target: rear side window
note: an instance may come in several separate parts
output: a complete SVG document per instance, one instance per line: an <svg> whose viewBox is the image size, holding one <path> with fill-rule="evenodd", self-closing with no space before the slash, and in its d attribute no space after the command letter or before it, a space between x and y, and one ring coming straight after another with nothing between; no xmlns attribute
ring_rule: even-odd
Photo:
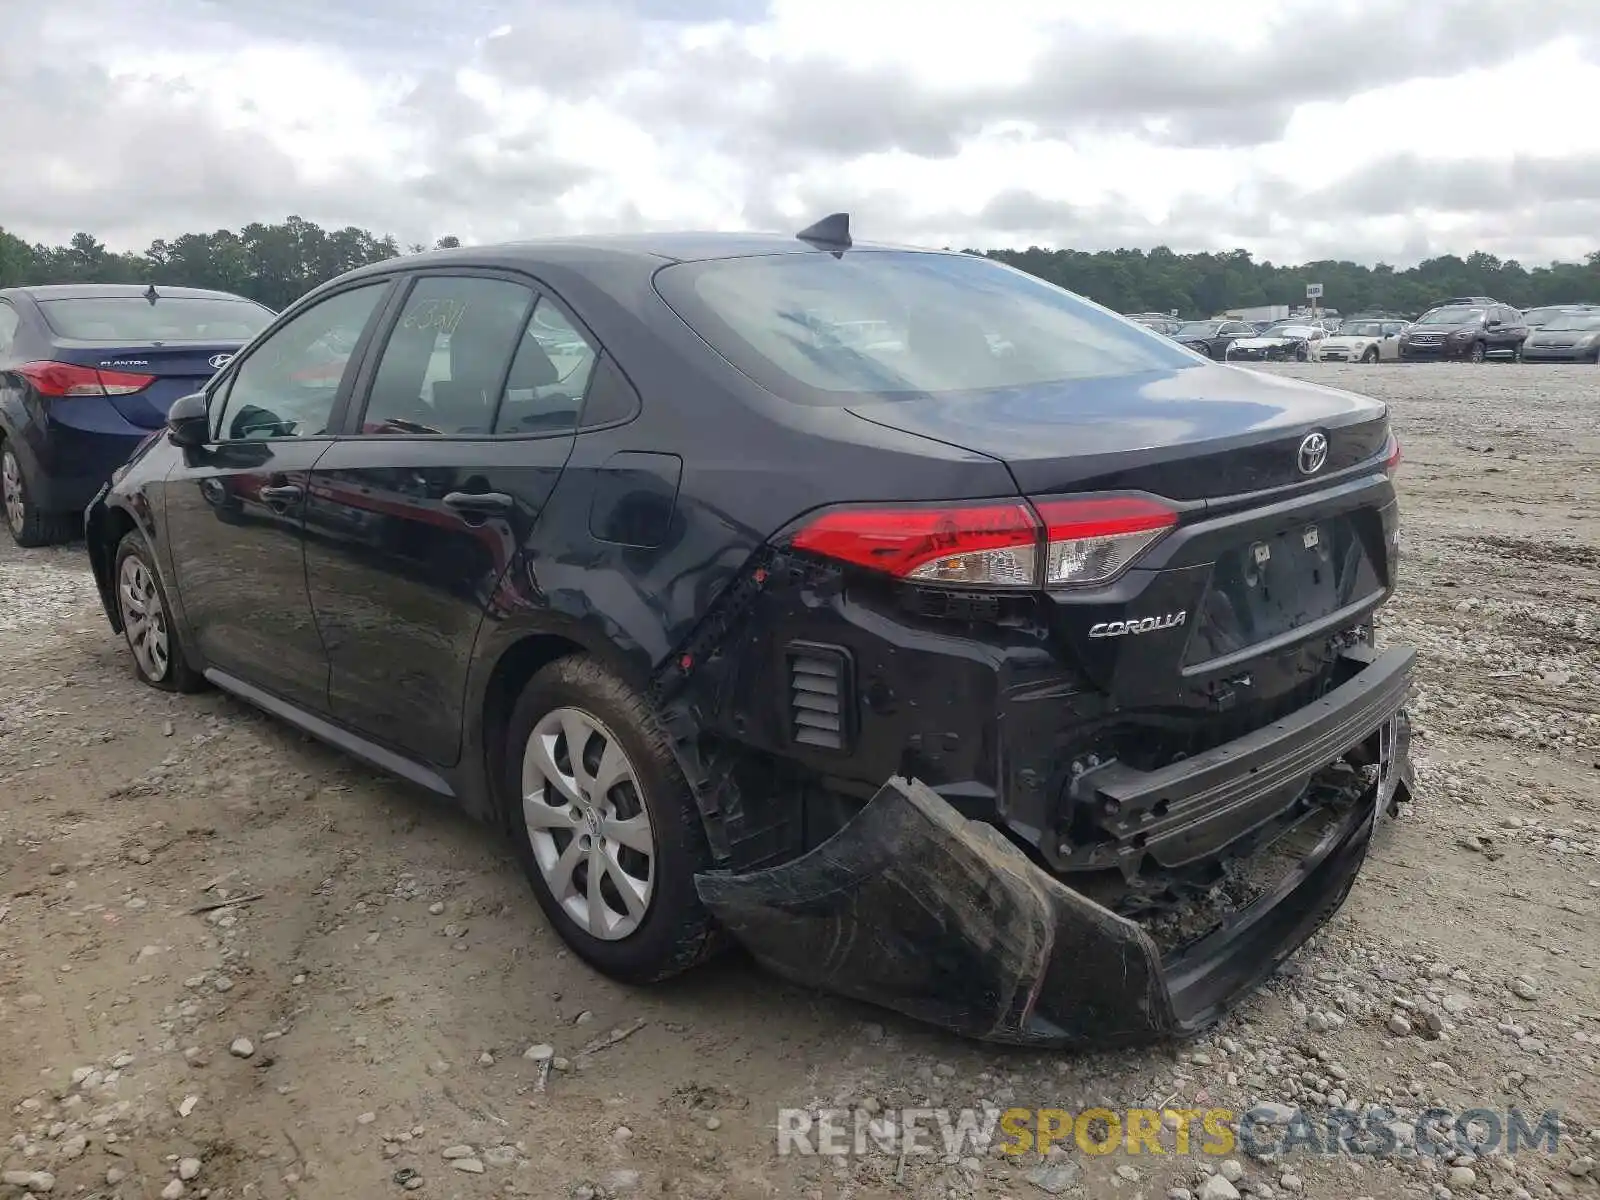
<svg viewBox="0 0 1600 1200"><path fill-rule="evenodd" d="M520 434L558 431L574 428L596 367L597 349L547 296L539 301L512 366L495 426L495 433Z"/></svg>
<svg viewBox="0 0 1600 1200"><path fill-rule="evenodd" d="M12 305L0 300L0 357L9 353L20 323L19 315Z"/></svg>
<svg viewBox="0 0 1600 1200"><path fill-rule="evenodd" d="M219 297L160 297L152 302L141 296L77 298L39 301L39 306L47 324L59 337L97 341L139 342L168 341L249 340L266 327L275 318L271 310L248 300Z"/></svg>
<svg viewBox="0 0 1600 1200"><path fill-rule="evenodd" d="M776 394L811 403L843 405L862 395L908 395L1000 389L1199 366L1191 355L1159 334L1110 313L1042 280L978 256L907 251L850 251L840 255L803 253L685 263L666 267L655 277L662 296L695 331L734 365Z"/></svg>
<svg viewBox="0 0 1600 1200"><path fill-rule="evenodd" d="M504 379L523 339L534 295L529 287L502 279L466 277L421 277L412 289L385 346L373 381L360 432L369 435L486 435L492 431Z"/></svg>

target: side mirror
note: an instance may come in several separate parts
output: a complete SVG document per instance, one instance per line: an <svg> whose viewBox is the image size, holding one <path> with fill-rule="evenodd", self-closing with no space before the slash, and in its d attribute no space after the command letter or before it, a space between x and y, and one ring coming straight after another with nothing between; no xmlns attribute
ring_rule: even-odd
<svg viewBox="0 0 1600 1200"><path fill-rule="evenodd" d="M1490 329L1502 327L1502 321L1498 318L1490 318L1485 323L1485 327Z"/></svg>
<svg viewBox="0 0 1600 1200"><path fill-rule="evenodd" d="M197 448L206 444L209 439L209 420L206 394L202 392L181 397L172 404L167 417L168 436L175 445L185 448Z"/></svg>

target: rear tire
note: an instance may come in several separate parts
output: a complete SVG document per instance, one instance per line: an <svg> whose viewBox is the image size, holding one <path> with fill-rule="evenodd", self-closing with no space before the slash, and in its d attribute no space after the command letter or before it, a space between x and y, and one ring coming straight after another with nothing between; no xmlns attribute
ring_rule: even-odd
<svg viewBox="0 0 1600 1200"><path fill-rule="evenodd" d="M77 525L72 514L45 513L31 499L32 488L19 457L4 439L0 437L0 506L4 512L7 528L17 545L24 548L36 548L70 540L77 534Z"/></svg>
<svg viewBox="0 0 1600 1200"><path fill-rule="evenodd" d="M139 680L156 689L173 692L195 692L205 689L205 679L189 665L183 653L183 644L150 547L143 534L135 530L126 534L118 545L112 567L113 587L124 634Z"/></svg>
<svg viewBox="0 0 1600 1200"><path fill-rule="evenodd" d="M576 654L547 665L529 681L510 716L501 771L510 837L537 900L560 936L581 958L606 975L627 983L650 983L679 974L713 954L717 941L712 919L699 900L693 877L712 863L699 809L648 699L596 660Z"/></svg>

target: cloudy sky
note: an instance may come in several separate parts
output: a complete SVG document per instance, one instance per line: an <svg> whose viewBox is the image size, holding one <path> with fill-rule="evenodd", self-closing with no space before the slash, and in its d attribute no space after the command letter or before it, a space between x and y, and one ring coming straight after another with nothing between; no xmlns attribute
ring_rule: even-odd
<svg viewBox="0 0 1600 1200"><path fill-rule="evenodd" d="M1485 249L1532 264L1583 256L1600 244L1600 0L1258 0L1234 5L1148 0L0 0L0 225L31 240L61 241L86 228L117 249L143 249L152 238L297 214L326 225L356 224L410 243L452 233L470 242L565 232L663 227L793 229L835 208L851 210L858 236L941 245L1170 246L1181 251L1243 247L1280 262L1333 256L1407 264L1430 254Z"/></svg>

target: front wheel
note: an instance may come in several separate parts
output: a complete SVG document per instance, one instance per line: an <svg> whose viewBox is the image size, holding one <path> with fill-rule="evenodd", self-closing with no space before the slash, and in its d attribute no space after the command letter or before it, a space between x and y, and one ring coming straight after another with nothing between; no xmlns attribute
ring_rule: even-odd
<svg viewBox="0 0 1600 1200"><path fill-rule="evenodd" d="M1377 347L1369 347L1362 356L1361 362L1365 364L1375 364L1379 362L1380 355Z"/></svg>
<svg viewBox="0 0 1600 1200"><path fill-rule="evenodd" d="M1481 363L1485 361L1486 353L1486 349L1484 343L1480 342L1474 342L1469 351L1469 361L1476 363Z"/></svg>
<svg viewBox="0 0 1600 1200"><path fill-rule="evenodd" d="M184 656L179 633L149 545L143 534L135 530L126 534L118 545L112 568L119 615L138 678L150 686L164 691L191 692L204 688L203 677L190 666Z"/></svg>
<svg viewBox="0 0 1600 1200"><path fill-rule="evenodd" d="M534 675L519 699L510 719L502 777L513 843L539 903L557 931L579 956L607 975L629 983L653 982L680 973L707 957L715 947L713 923L698 898L693 876L711 864L700 813L648 699L598 662L582 655L557 660Z"/></svg>

